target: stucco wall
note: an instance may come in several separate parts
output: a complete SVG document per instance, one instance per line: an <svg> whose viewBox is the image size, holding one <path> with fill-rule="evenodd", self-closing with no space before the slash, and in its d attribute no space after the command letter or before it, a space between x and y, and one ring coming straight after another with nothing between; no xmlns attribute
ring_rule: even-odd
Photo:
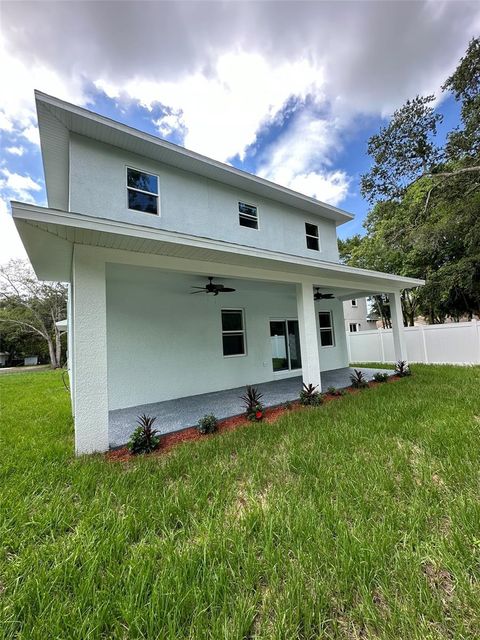
<svg viewBox="0 0 480 640"><path fill-rule="evenodd" d="M338 261L338 255L335 222L310 214L293 210L283 205L228 187L217 182L186 173L78 135L72 135L70 145L70 210L90 215L212 238L245 245L330 261ZM126 181L126 165L159 175L160 205L160 216L127 209ZM258 206L259 230L239 226L238 205L239 200ZM313 251L306 248L305 231L305 221L319 226L321 251Z"/></svg>
<svg viewBox="0 0 480 640"><path fill-rule="evenodd" d="M236 292L215 297L202 294L190 295L190 285L204 284L205 278L170 273L156 269L107 264L107 342L109 409L115 409L262 382L275 379L272 368L269 320L276 318L297 318L295 286L240 280L228 280L228 284L237 288ZM221 308L243 308L245 313L247 356L224 358L222 351ZM336 347L320 348L320 364L323 371L347 366L348 362L342 304L334 299L315 304L317 310L334 310Z"/></svg>
<svg viewBox="0 0 480 640"><path fill-rule="evenodd" d="M351 306L351 300L346 301L343 303L344 309L345 329L349 332L349 323L355 323L360 324L360 331L376 329L376 323L367 321L367 301L365 297L356 299L357 303L356 307Z"/></svg>

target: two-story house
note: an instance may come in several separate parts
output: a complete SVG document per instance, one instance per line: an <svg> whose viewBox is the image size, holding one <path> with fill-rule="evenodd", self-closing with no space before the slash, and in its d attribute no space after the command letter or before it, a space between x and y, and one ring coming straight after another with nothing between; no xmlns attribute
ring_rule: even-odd
<svg viewBox="0 0 480 640"><path fill-rule="evenodd" d="M305 382L321 386L321 373L349 367L342 301L377 292L390 293L397 359L406 359L399 291L424 281L344 266L338 262L336 227L353 217L339 209L47 95L35 93L49 207L12 202L13 217L38 278L70 282L68 325L68 354L77 453L103 451L116 442L112 435L112 415L121 410L254 384L301 376Z"/></svg>

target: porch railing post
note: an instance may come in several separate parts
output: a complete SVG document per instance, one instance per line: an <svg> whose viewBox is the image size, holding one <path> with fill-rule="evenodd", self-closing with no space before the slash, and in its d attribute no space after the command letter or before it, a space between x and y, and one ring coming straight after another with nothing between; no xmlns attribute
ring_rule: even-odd
<svg viewBox="0 0 480 640"><path fill-rule="evenodd" d="M318 331L313 294L313 285L309 282L302 282L297 284L296 288L297 298L297 305L300 339L302 363L302 374L303 380L306 384L310 383L317 386L319 391L321 390L321 384Z"/></svg>

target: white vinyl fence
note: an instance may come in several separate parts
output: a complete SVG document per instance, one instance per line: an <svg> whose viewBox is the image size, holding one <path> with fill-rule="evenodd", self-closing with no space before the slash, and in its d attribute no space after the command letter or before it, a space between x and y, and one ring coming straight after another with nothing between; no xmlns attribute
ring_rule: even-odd
<svg viewBox="0 0 480 640"><path fill-rule="evenodd" d="M472 364L480 364L480 321L474 320L470 322L453 323L433 325L423 325L404 328L408 362L431 363ZM353 333L347 332L347 343L350 362L378 362L389 363L395 361L392 330L377 329Z"/></svg>

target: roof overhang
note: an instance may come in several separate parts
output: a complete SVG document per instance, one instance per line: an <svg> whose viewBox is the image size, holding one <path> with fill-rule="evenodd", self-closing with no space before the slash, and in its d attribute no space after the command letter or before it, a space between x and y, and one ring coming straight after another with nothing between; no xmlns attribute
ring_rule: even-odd
<svg viewBox="0 0 480 640"><path fill-rule="evenodd" d="M12 202L13 218L32 264L38 277L43 280L71 281L71 275L74 244L80 244L145 254L150 254L220 265L227 265L234 268L256 269L261 280L261 271L288 273L291 282L298 276L309 278L320 286L343 287L347 296L362 291L365 295L378 292L390 292L425 284L422 280L355 268L339 263L317 260L184 234L149 228L137 225L21 203Z"/></svg>
<svg viewBox="0 0 480 640"><path fill-rule="evenodd" d="M48 201L50 207L62 210L68 210L69 146L70 132L85 136L94 140L123 149L138 155L230 186L242 191L279 202L293 209L300 210L332 220L338 225L352 220L354 216L340 209L253 175L138 130L37 91L35 95Z"/></svg>

